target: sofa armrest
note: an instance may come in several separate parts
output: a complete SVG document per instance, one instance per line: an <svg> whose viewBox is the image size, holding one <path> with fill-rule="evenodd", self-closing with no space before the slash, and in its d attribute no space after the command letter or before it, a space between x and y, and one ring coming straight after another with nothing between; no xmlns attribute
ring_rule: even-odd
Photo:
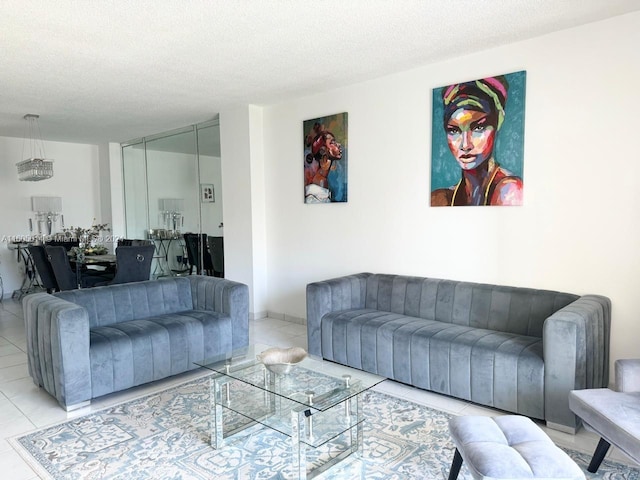
<svg viewBox="0 0 640 480"><path fill-rule="evenodd" d="M619 359L614 363L615 377L615 386L617 391L622 392L640 392L640 359Z"/></svg>
<svg viewBox="0 0 640 480"><path fill-rule="evenodd" d="M248 346L249 340L249 293L247 285L237 282L221 278L196 275L190 275L193 308L200 310L210 310L230 315L232 322L232 348L236 349Z"/></svg>
<svg viewBox="0 0 640 480"><path fill-rule="evenodd" d="M545 320L543 328L543 343L545 374L545 418L548 422L574 429L579 426L579 421L569 408L568 399L569 391L578 389L607 387L609 376L609 346L611 303L607 297L596 295L585 295L555 313Z"/></svg>
<svg viewBox="0 0 640 480"><path fill-rule="evenodd" d="M323 316L330 312L350 309L365 308L366 294L366 282L371 273L361 273L308 284L306 289L307 315L308 350L311 355L322 356L321 339L321 320Z"/></svg>
<svg viewBox="0 0 640 480"><path fill-rule="evenodd" d="M29 372L35 382L55 397L64 408L68 409L92 399L90 356L89 352L90 340L88 312L85 308L49 294L41 293L27 296L23 300L23 305L26 335Z"/></svg>

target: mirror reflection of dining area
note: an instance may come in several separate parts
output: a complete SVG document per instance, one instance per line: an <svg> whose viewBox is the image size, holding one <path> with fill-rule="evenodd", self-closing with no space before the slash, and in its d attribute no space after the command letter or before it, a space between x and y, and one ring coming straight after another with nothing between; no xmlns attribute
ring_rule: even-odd
<svg viewBox="0 0 640 480"><path fill-rule="evenodd" d="M178 238L148 239L119 239L114 254L110 254L100 247L81 248L78 239L51 240L41 244L27 242L18 246L16 250L25 264L27 285L19 291L17 297L43 289L49 293L61 291L151 280L166 276L176 276L198 274L220 277L224 277L223 248L223 238L188 233ZM169 252L176 253L174 266L181 264L181 268L168 268L163 265L169 265ZM177 245L177 250L170 247L171 243Z"/></svg>
<svg viewBox="0 0 640 480"><path fill-rule="evenodd" d="M220 128L217 120L122 143L121 147L122 155L126 234L129 238L148 239L156 246L151 274L155 278L196 274L224 277L223 205L220 136Z"/></svg>
<svg viewBox="0 0 640 480"><path fill-rule="evenodd" d="M114 211L106 214L107 221L115 220L115 228L94 218L90 227L85 220L108 210L96 208L96 200L80 201L75 193L53 185L57 182L52 170L45 176L21 174L20 180L29 180L26 190L33 193L29 200L30 211L27 216L29 235L16 235L7 244L20 284L12 287L13 298L20 299L26 294L38 291L54 292L157 279L170 276L203 275L224 277L224 246L222 212L222 189L219 124L216 120L122 143L120 149L122 197L121 214ZM52 160L49 166L55 168Z"/></svg>

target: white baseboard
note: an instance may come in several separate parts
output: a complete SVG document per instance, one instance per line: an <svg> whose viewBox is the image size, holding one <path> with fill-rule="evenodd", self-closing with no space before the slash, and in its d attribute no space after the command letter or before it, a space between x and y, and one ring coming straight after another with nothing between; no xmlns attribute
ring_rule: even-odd
<svg viewBox="0 0 640 480"><path fill-rule="evenodd" d="M256 320L260 319L265 318L268 316L268 312L264 311L262 312L249 312L249 316L250 320Z"/></svg>
<svg viewBox="0 0 640 480"><path fill-rule="evenodd" d="M303 325L306 325L306 319L304 318L294 316L283 313L268 311L267 313L267 317L281 320Z"/></svg>

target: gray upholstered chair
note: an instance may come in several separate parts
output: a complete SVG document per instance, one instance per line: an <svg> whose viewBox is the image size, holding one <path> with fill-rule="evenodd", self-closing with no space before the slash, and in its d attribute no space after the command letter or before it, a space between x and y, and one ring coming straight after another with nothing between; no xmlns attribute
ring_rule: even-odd
<svg viewBox="0 0 640 480"><path fill-rule="evenodd" d="M637 463L640 463L640 359L627 359L615 361L615 371L616 391L606 388L578 390L571 391L569 395L569 407L576 415L582 419L585 428L598 434L601 438L588 468L589 472L595 473L600 465L611 445L615 446Z"/></svg>
<svg viewBox="0 0 640 480"><path fill-rule="evenodd" d="M207 244L207 235L205 234L185 233L183 236L185 240L189 263L189 273L191 275L195 266L196 273L197 274L204 270L208 276L213 276L213 262Z"/></svg>
<svg viewBox="0 0 640 480"><path fill-rule="evenodd" d="M155 248L153 245L144 245L142 246L120 246L116 248L117 265L115 277L109 282L104 283L99 285L109 285L145 281L150 279L151 269L151 265Z"/></svg>
<svg viewBox="0 0 640 480"><path fill-rule="evenodd" d="M62 246L45 246L46 255L52 267L57 284L60 291L72 290L78 288L78 279L77 274L71 266L66 248ZM98 274L94 275L88 274L83 274L80 278L82 288L95 286L106 279Z"/></svg>
<svg viewBox="0 0 640 480"><path fill-rule="evenodd" d="M30 253L41 281L42 287L46 289L47 293L52 293L60 289L56 280L53 268L47 257L45 247L40 245L30 245L28 249Z"/></svg>
<svg viewBox="0 0 640 480"><path fill-rule="evenodd" d="M209 250L212 259L213 269L214 276L224 278L224 237L220 236L208 236L208 240Z"/></svg>

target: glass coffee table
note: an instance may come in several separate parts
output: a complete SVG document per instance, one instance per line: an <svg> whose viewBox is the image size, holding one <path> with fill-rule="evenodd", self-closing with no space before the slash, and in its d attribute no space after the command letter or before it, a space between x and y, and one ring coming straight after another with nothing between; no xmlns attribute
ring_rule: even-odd
<svg viewBox="0 0 640 480"><path fill-rule="evenodd" d="M211 444L214 449L221 448L236 434L256 424L261 424L290 438L294 475L301 479L311 479L353 454L359 455L362 451L364 418L362 400L363 393L385 379L379 376L310 356L293 366L288 374L272 373L255 356L271 346L257 344L222 355L194 363L216 373L210 379L212 405Z"/></svg>

